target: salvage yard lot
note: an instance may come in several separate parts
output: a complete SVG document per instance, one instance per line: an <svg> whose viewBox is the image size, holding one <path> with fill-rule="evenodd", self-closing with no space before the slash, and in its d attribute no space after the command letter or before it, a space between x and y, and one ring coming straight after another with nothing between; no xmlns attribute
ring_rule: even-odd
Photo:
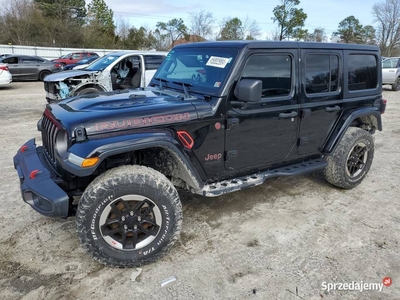
<svg viewBox="0 0 400 300"><path fill-rule="evenodd" d="M228 299L400 299L400 115L400 92L391 92L386 85L383 94L388 101L387 110L383 117L384 131L375 133L375 158L368 176L357 188L347 191L332 187L317 173L301 176L271 180L261 186L215 198L204 198L200 196L182 195L184 222L181 238L167 255L157 262L143 267L138 272L134 269L113 269L98 264L83 251L75 232L75 219L51 219L34 212L21 198L17 174L11 159L22 144L33 137L41 139L36 125L46 104L43 82L13 82L10 87L0 88L0 200L0 299ZM349 283L353 282L380 283L385 276L390 276L394 283L380 291L323 291L323 283ZM159 282L172 276L176 277L175 281L162 287ZM141 273L135 279L134 273Z"/></svg>

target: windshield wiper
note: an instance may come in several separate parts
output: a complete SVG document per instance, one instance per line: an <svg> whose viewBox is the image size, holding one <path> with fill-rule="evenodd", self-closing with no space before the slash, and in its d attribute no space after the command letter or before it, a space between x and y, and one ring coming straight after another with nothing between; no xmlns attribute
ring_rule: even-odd
<svg viewBox="0 0 400 300"><path fill-rule="evenodd" d="M185 99L189 99L190 97L190 95L188 91L187 87L192 87L193 85L189 83L174 81L173 82L173 83L182 85L184 93Z"/></svg>
<svg viewBox="0 0 400 300"><path fill-rule="evenodd" d="M167 82L169 81L162 78L157 78L159 77L153 79L158 80L159 80L159 87L161 91L163 87L162 85L162 82L167 83L169 83Z"/></svg>

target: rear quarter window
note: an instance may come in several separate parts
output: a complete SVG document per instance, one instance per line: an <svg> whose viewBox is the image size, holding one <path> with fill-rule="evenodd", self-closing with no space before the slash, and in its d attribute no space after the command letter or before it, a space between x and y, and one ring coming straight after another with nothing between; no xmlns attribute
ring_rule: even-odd
<svg viewBox="0 0 400 300"><path fill-rule="evenodd" d="M376 55L364 54L350 54L348 58L348 87L349 91L355 91L371 89L375 89L378 84L378 64Z"/></svg>

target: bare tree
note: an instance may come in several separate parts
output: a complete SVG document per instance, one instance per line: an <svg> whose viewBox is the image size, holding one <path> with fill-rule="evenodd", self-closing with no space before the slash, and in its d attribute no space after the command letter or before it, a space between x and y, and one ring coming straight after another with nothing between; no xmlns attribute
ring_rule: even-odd
<svg viewBox="0 0 400 300"><path fill-rule="evenodd" d="M129 29L132 27L127 19L118 19L116 22L116 35L121 39L125 39L127 38L129 33Z"/></svg>
<svg viewBox="0 0 400 300"><path fill-rule="evenodd" d="M206 39L208 39L212 37L213 33L213 28L215 21L214 17L213 17L212 13L204 11L189 13L190 17L190 24L189 26L191 35L192 34L197 35Z"/></svg>
<svg viewBox="0 0 400 300"><path fill-rule="evenodd" d="M315 28L313 32L309 34L308 34L306 39L307 41L320 42L326 42L327 40L327 35L326 37L325 29L321 27L317 27L319 28Z"/></svg>
<svg viewBox="0 0 400 300"><path fill-rule="evenodd" d="M380 48L382 56L393 56L399 54L400 42L400 0L385 0L384 2L378 3L373 6L372 13L374 17L374 22L378 23L377 28L376 35Z"/></svg>
<svg viewBox="0 0 400 300"><path fill-rule="evenodd" d="M36 8L33 2L28 0L16 0L3 5L0 14L0 43L6 43L23 45L36 44L46 38L39 33L44 33L45 29L45 25L40 13Z"/></svg>
<svg viewBox="0 0 400 300"><path fill-rule="evenodd" d="M247 16L243 22L242 23L242 30L244 34L244 38L248 40L250 40L257 39L261 34L261 30L256 20L252 20Z"/></svg>

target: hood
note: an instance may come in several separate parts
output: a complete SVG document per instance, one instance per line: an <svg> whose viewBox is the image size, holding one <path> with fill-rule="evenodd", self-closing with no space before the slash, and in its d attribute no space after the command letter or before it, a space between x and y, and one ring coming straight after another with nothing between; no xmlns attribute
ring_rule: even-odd
<svg viewBox="0 0 400 300"><path fill-rule="evenodd" d="M47 82L57 82L65 80L69 78L77 77L79 76L92 74L98 72L98 71L77 70L76 70L66 70L68 71L63 71L55 74L51 74L46 76L44 81Z"/></svg>
<svg viewBox="0 0 400 300"><path fill-rule="evenodd" d="M84 127L88 136L89 135L108 133L124 130L130 130L140 128L159 127L196 120L198 116L196 108L192 101L185 101L180 93L170 92L172 91L165 92L154 89L149 89L145 90L139 90L104 93L100 95L86 95L68 99L55 104L46 106L71 134L76 127Z"/></svg>

